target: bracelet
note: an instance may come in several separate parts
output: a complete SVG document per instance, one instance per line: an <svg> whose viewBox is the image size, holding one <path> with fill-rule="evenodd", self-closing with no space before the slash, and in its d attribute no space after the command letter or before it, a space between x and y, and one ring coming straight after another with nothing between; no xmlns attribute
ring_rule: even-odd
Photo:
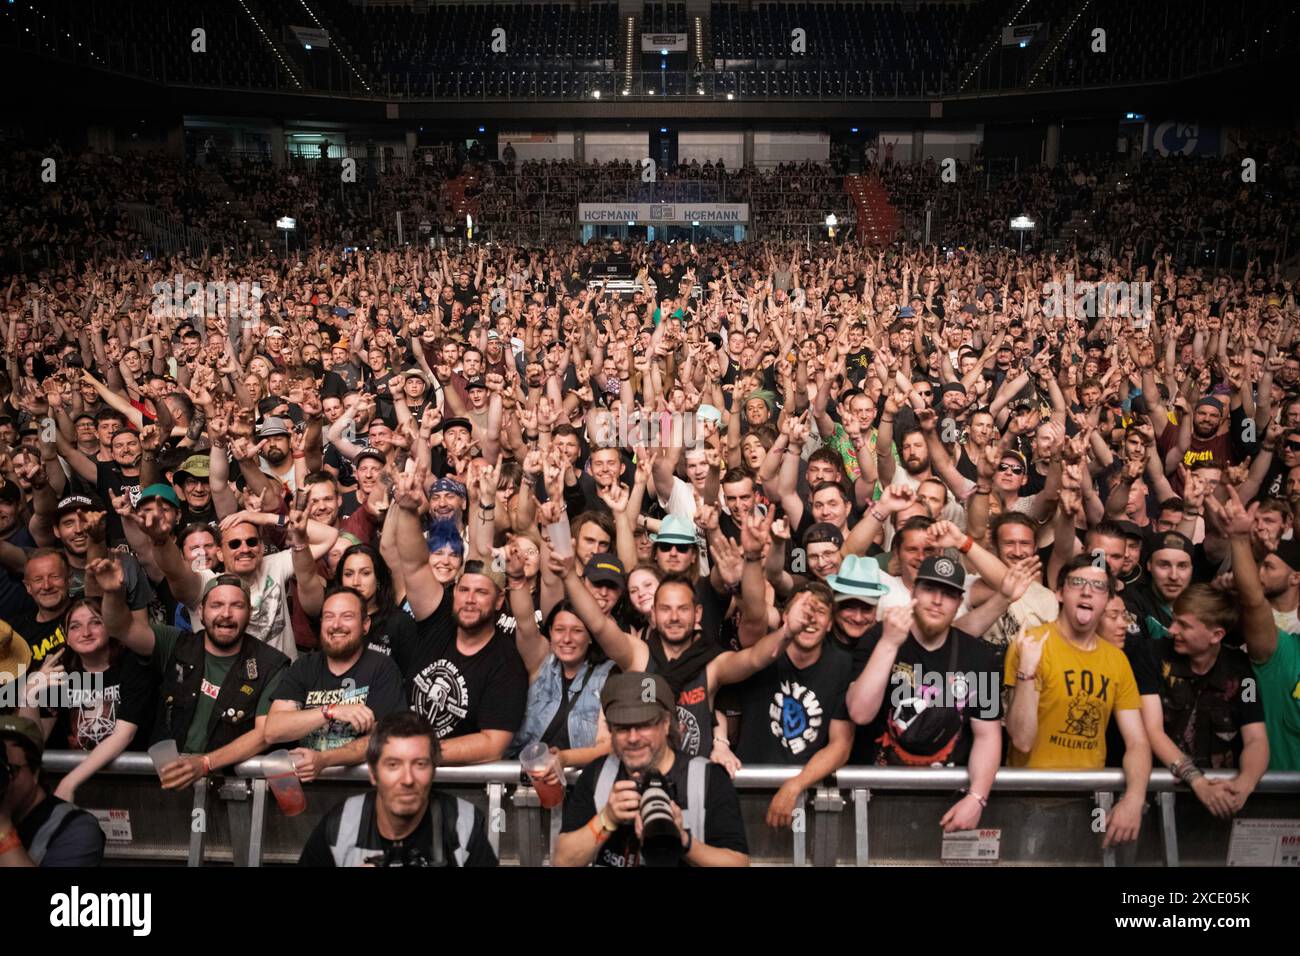
<svg viewBox="0 0 1300 956"><path fill-rule="evenodd" d="M690 829L686 829L687 842L683 850L683 856L688 855L693 845L693 834Z"/></svg>
<svg viewBox="0 0 1300 956"><path fill-rule="evenodd" d="M23 846L22 842L16 830L10 830L0 838L0 857L8 853Z"/></svg>
<svg viewBox="0 0 1300 956"><path fill-rule="evenodd" d="M587 827L598 844L603 842L608 839L610 835L610 831L606 830L603 823L603 810L602 813L595 816L588 821Z"/></svg>
<svg viewBox="0 0 1300 956"><path fill-rule="evenodd" d="M334 704L327 704L322 709L322 713L327 723L331 722L333 719Z"/></svg>
<svg viewBox="0 0 1300 956"><path fill-rule="evenodd" d="M295 452L292 456L294 460L305 459L305 453L299 453Z"/></svg>
<svg viewBox="0 0 1300 956"><path fill-rule="evenodd" d="M968 788L961 788L958 792L968 796L974 797L981 805L982 808L987 808L988 802L986 798Z"/></svg>
<svg viewBox="0 0 1300 956"><path fill-rule="evenodd" d="M1021 682L1034 683L1036 687L1036 674L1026 674L1018 670L1016 673L1017 683Z"/></svg>
<svg viewBox="0 0 1300 956"><path fill-rule="evenodd" d="M205 753L201 758L205 775L210 775L212 772L212 767L210 757Z"/></svg>
<svg viewBox="0 0 1300 956"><path fill-rule="evenodd" d="M749 562L756 562L762 559L762 551L757 552L744 552L742 556L744 561Z"/></svg>
<svg viewBox="0 0 1300 956"><path fill-rule="evenodd" d="M876 509L872 509L869 513L873 519L882 524L888 520L888 516L880 512Z"/></svg>
<svg viewBox="0 0 1300 956"><path fill-rule="evenodd" d="M977 485L975 491L975 495L989 495L991 492L991 487L981 487Z"/></svg>
<svg viewBox="0 0 1300 956"><path fill-rule="evenodd" d="M963 544L957 549L963 554L969 554L973 547L975 542L972 536L968 534Z"/></svg>

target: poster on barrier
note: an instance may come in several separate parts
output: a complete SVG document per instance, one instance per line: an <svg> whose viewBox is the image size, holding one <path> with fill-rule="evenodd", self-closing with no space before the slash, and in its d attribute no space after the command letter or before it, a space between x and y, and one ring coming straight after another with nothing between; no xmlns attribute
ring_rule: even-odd
<svg viewBox="0 0 1300 956"><path fill-rule="evenodd" d="M998 862L1000 855L1000 841L1001 829L983 829L953 832L944 835L941 851L941 861L945 863L959 863L963 864L980 863L990 864Z"/></svg>
<svg viewBox="0 0 1300 956"><path fill-rule="evenodd" d="M1234 823L1228 853L1228 866L1283 866L1300 867L1300 820L1272 819L1236 819Z"/></svg>
<svg viewBox="0 0 1300 956"><path fill-rule="evenodd" d="M125 809L90 809L90 813L95 816L109 843L131 843L133 839L129 811Z"/></svg>

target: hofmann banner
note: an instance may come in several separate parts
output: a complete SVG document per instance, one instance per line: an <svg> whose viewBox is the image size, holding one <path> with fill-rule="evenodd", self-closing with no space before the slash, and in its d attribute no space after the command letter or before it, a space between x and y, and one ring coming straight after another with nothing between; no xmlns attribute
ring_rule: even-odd
<svg viewBox="0 0 1300 956"><path fill-rule="evenodd" d="M689 224L697 222L701 224L739 224L749 222L749 204L687 203L658 204L646 203L580 203L578 209L579 222L583 224L617 223L654 224L666 223Z"/></svg>

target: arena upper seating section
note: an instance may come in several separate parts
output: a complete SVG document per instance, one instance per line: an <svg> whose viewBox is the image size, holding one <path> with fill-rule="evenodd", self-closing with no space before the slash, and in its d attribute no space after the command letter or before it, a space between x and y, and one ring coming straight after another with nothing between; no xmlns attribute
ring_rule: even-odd
<svg viewBox="0 0 1300 956"><path fill-rule="evenodd" d="M710 7L714 66L738 75L736 91L745 95L790 96L823 95L913 95L950 86L962 64L972 53L964 27L972 9L964 5L879 3L857 5L807 2L759 4L715 3ZM800 38L793 31L804 30Z"/></svg>

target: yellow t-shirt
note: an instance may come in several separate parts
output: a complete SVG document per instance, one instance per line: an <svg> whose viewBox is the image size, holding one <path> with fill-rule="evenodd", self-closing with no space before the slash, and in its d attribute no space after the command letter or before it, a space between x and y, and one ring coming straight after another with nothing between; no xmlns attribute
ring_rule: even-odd
<svg viewBox="0 0 1300 956"><path fill-rule="evenodd" d="M1103 769L1106 762L1106 731L1114 710L1139 710L1140 699L1131 667L1123 651L1100 638L1094 650L1084 652L1066 640L1055 621L1026 630L1026 634L1035 638L1046 635L1036 678L1039 686L1038 731L1034 746L1028 755L1011 748L1007 765L1037 769ZM1018 645L1012 644L1008 649L1005 665L1005 684L1014 688L1018 664Z"/></svg>

